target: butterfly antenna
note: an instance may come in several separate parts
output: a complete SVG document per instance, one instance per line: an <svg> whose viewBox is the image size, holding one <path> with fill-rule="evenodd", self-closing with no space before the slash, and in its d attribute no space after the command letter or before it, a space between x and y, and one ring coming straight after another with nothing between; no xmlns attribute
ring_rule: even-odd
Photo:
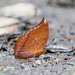
<svg viewBox="0 0 75 75"><path fill-rule="evenodd" d="M55 39L51 40L48 44L47 46L46 44L46 47L50 45L50 44L56 40L57 39Z"/></svg>

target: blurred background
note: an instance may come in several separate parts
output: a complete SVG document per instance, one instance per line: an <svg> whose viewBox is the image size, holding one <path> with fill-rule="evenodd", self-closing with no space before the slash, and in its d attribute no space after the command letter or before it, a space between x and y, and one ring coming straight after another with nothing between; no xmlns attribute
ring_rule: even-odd
<svg viewBox="0 0 75 75"><path fill-rule="evenodd" d="M17 33L15 34L21 33L21 34L32 27L36 25L40 22L43 17L47 19L49 26L49 31L50 29L49 36L49 41L53 39L60 39L58 40L62 39L63 40L67 38L69 40L71 40L75 41L75 0L4 0L6 1L0 0L0 35L8 34L12 33L10 34Z"/></svg>
<svg viewBox="0 0 75 75"><path fill-rule="evenodd" d="M30 28L36 25L40 22L43 17L46 18L49 24L50 32L50 34L53 40L53 36L55 38L60 38L60 36L62 39L62 36L66 38L73 39L74 41L75 37L74 39L75 33L75 0L3 0L5 1L1 0L0 1L0 35L4 34L15 33L22 32L24 30L25 32L25 30ZM61 36L59 35L61 34Z"/></svg>
<svg viewBox="0 0 75 75"><path fill-rule="evenodd" d="M63 33L65 34L69 32L72 33L74 33L75 23L75 0L0 0L0 32L1 32L0 34L5 34L10 32L14 32L15 28L16 30L18 26L20 27L24 26L29 22L31 24L32 24L31 27L32 27L33 24L34 25L38 24L43 17L45 17L47 20L51 29L55 30L56 29L62 33L63 35ZM61 26L62 28L64 30L61 30ZM2 29L4 28L6 27L6 29ZM67 31L66 29L67 27ZM63 31L65 32L62 32Z"/></svg>

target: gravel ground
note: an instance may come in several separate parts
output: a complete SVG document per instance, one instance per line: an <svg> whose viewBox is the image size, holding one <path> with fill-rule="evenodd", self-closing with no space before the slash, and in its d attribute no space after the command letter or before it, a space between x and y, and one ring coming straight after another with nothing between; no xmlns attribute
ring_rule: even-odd
<svg viewBox="0 0 75 75"><path fill-rule="evenodd" d="M74 52L62 53L56 52L58 53L52 53L48 51L45 52L45 53L38 57L27 59L15 59L13 54L14 52L13 47L15 42L15 38L20 36L25 30L24 31L22 30L18 35L12 34L4 35L0 36L0 75L30 75L62 75L64 72L64 75L72 75L71 71L75 68L75 54ZM27 1L23 1L23 2L27 2L35 4L36 6L40 8L41 12L41 15L33 17L33 18L27 21L27 23L25 22L28 26L26 27L30 28L38 24L43 17L45 17L47 20L49 24L49 38L47 43L51 41L53 39L57 39L57 41L53 42L52 45L63 46L67 47L69 49L74 49L75 51L75 20L74 22L75 18L75 7L61 7L53 4L53 6L51 6L48 4L48 0L25 0ZM12 1L7 0L3 1L4 0L0 0L1 1L0 4L1 7L6 5L10 5L18 2L22 2L20 0L10 0ZM31 25L28 25L29 24Z"/></svg>

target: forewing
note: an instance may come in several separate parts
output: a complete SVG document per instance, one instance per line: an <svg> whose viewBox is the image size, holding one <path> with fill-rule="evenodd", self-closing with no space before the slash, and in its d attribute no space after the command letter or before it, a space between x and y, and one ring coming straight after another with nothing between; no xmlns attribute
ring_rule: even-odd
<svg viewBox="0 0 75 75"><path fill-rule="evenodd" d="M14 49L15 55L15 56L17 59L21 58L19 59L23 58L27 59L28 58L41 55L45 50L44 48L46 44L48 38L49 30L47 21L43 18L41 22L36 26L32 28L27 31L26 32L24 35L20 36L19 40L17 41L14 48L15 50Z"/></svg>

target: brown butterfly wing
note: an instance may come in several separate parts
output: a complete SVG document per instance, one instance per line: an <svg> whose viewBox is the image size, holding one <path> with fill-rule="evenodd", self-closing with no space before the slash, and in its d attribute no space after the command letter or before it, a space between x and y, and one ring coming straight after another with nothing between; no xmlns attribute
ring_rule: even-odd
<svg viewBox="0 0 75 75"><path fill-rule="evenodd" d="M14 50L15 54L15 58L20 59L25 59L37 56L41 55L45 50L44 48L46 44L48 38L49 30L47 21L43 18L41 22L36 26L32 28L27 31L26 32L24 35L21 35L15 45Z"/></svg>

